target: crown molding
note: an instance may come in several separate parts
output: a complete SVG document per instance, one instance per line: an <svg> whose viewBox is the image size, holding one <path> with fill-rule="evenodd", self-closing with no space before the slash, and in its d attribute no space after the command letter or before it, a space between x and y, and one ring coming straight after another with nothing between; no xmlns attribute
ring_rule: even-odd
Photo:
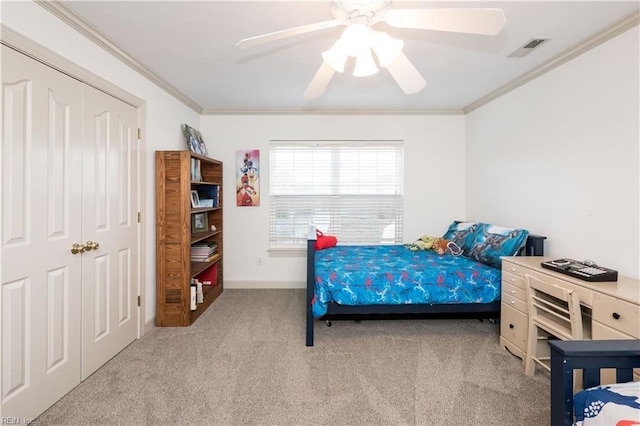
<svg viewBox="0 0 640 426"><path fill-rule="evenodd" d="M119 60L133 69L190 108L199 114L202 113L202 107L181 92L165 80L160 77L116 45L112 40L102 33L81 17L70 9L66 7L56 0L32 0L38 4L96 44Z"/></svg>
<svg viewBox="0 0 640 426"><path fill-rule="evenodd" d="M145 106L145 102L141 99L117 86L107 80L100 77L71 61L61 56L49 49L31 40L1 23L0 24L0 43L60 72L66 75L118 99L136 108Z"/></svg>
<svg viewBox="0 0 640 426"><path fill-rule="evenodd" d="M443 109L441 110L436 109L432 110L343 110L203 110L200 114L204 116L227 115L401 115L405 116L410 115L465 115L464 111L460 109Z"/></svg>
<svg viewBox="0 0 640 426"><path fill-rule="evenodd" d="M533 70L517 78L460 109L408 111L404 110L377 111L357 110L253 110L205 110L198 104L189 98L165 80L157 75L117 46L114 42L95 28L88 22L71 10L63 5L57 0L32 0L66 23L102 48L196 112L201 115L357 115L465 115L522 86L596 47L640 24L640 9L605 29L599 33L566 50Z"/></svg>
<svg viewBox="0 0 640 426"><path fill-rule="evenodd" d="M566 50L535 69L517 78L468 105L463 108L464 114L467 114L545 74L565 63L610 40L634 27L638 26L640 22L640 8L634 12L616 23L606 28L599 33Z"/></svg>

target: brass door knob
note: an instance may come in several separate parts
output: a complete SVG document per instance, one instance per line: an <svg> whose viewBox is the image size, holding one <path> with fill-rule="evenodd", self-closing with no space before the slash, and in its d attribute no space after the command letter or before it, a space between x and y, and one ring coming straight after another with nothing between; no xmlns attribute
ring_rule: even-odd
<svg viewBox="0 0 640 426"><path fill-rule="evenodd" d="M97 250L99 247L99 243L97 242L87 241L86 246L86 250L88 251L93 250Z"/></svg>
<svg viewBox="0 0 640 426"><path fill-rule="evenodd" d="M72 254L82 253L86 251L87 249L87 247L83 244L74 243L72 246L71 251Z"/></svg>

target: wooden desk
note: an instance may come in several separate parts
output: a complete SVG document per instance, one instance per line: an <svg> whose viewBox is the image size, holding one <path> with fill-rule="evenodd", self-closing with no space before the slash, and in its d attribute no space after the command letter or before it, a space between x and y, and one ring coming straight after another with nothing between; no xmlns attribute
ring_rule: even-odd
<svg viewBox="0 0 640 426"><path fill-rule="evenodd" d="M532 256L534 257L514 257L502 258L502 295L500 329L500 345L523 360L526 354L528 330L528 307L526 294L525 275L529 274L536 278L559 286L577 291L587 316L591 318L592 340L640 339L640 280L620 276L616 282L588 282L542 268L540 263L554 258Z"/></svg>

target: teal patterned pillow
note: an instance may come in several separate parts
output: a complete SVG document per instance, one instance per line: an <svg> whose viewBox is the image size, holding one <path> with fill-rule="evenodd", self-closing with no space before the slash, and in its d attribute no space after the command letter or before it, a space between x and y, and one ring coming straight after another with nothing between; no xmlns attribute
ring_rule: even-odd
<svg viewBox="0 0 640 426"><path fill-rule="evenodd" d="M453 241L456 244L463 250L463 255L466 256L473 246L476 238L476 234L479 224L474 222L453 222L445 233L442 238Z"/></svg>
<svg viewBox="0 0 640 426"><path fill-rule="evenodd" d="M465 256L496 268L501 268L501 256L513 256L525 245L529 232L523 229L507 228L489 224L481 223L476 231L474 245Z"/></svg>

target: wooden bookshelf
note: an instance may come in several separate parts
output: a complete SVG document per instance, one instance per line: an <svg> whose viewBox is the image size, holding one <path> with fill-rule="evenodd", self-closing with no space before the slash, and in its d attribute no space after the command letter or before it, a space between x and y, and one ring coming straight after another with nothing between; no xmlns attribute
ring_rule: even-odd
<svg viewBox="0 0 640 426"><path fill-rule="evenodd" d="M208 308L223 291L223 278L222 173L223 165L220 161L187 151L156 151L156 326L189 326ZM215 261L209 262L192 261L191 256L192 245L199 243L216 243L219 256ZM217 276L212 285L203 285L203 303L198 303L195 310L191 310L191 280L205 275L213 275ZM207 198L211 193L214 205L205 207L193 207L191 193L194 189ZM201 220L195 226L206 224L204 228L197 231L192 228L192 218L197 214ZM196 165L200 173L193 174Z"/></svg>

